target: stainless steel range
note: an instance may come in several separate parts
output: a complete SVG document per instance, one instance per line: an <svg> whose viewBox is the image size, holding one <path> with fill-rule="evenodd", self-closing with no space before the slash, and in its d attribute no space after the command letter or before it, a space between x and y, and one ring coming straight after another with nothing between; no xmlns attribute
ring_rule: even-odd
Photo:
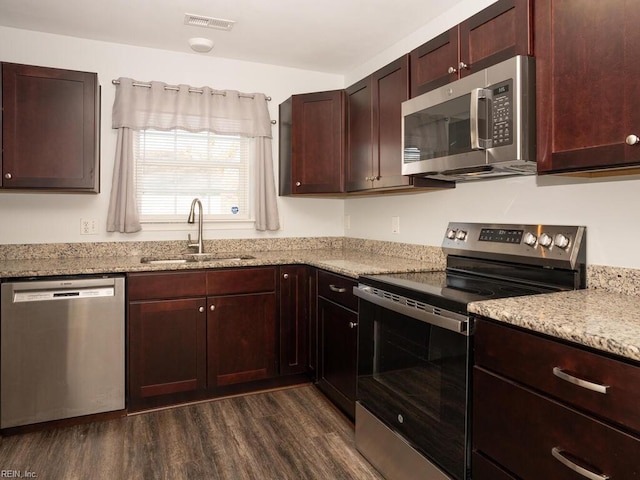
<svg viewBox="0 0 640 480"><path fill-rule="evenodd" d="M450 223L445 233L442 247L447 256L446 271L361 276L353 293L359 297L358 368L356 417L356 444L361 453L389 479L410 479L461 480L470 478L470 415L473 320L468 314L467 305L475 301L586 288L586 227L576 226L524 225Z"/></svg>

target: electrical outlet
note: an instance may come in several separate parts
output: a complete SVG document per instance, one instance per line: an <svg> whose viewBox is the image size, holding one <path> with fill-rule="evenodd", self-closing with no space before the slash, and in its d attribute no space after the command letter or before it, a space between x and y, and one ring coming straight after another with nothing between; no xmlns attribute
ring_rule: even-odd
<svg viewBox="0 0 640 480"><path fill-rule="evenodd" d="M347 230L351 229L351 218L348 214L344 216L344 226L345 230Z"/></svg>
<svg viewBox="0 0 640 480"><path fill-rule="evenodd" d="M392 234L399 234L400 232L400 220L398 216L393 216L391 219L391 230Z"/></svg>
<svg viewBox="0 0 640 480"><path fill-rule="evenodd" d="M96 220L94 219L80 219L80 233L83 235L96 235L97 231Z"/></svg>

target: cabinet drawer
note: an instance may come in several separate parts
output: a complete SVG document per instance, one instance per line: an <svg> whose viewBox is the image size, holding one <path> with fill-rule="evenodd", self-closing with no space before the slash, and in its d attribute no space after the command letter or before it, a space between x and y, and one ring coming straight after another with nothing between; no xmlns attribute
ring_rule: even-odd
<svg viewBox="0 0 640 480"><path fill-rule="evenodd" d="M353 293L353 287L357 285L356 281L343 276L330 273L319 269L318 274L318 295L341 305L356 312L358 307L357 298Z"/></svg>
<svg viewBox="0 0 640 480"><path fill-rule="evenodd" d="M224 269L207 272L207 295L222 295L245 294L275 291L276 285L276 267L265 267L263 268L231 269Z"/></svg>
<svg viewBox="0 0 640 480"><path fill-rule="evenodd" d="M637 400L640 396L640 367L613 359L556 341L502 325L480 320L476 323L475 348L475 363L481 366L536 389L578 408L586 410L613 422L640 432L640 410L637 405ZM605 394L571 382L576 378L590 382L591 386L606 386Z"/></svg>
<svg viewBox="0 0 640 480"><path fill-rule="evenodd" d="M163 299L205 296L205 274L202 270L197 272L172 272L150 273L132 273L127 275L128 283L128 297L130 301L140 300Z"/></svg>
<svg viewBox="0 0 640 480"><path fill-rule="evenodd" d="M506 469L520 478L563 479L585 477L572 471L571 465L577 465L591 472L613 479L640 478L640 440L632 436L499 377L476 367L474 371L474 408L473 415L474 449L495 460ZM563 458L556 458L553 453L554 449ZM484 480L474 472L474 480Z"/></svg>

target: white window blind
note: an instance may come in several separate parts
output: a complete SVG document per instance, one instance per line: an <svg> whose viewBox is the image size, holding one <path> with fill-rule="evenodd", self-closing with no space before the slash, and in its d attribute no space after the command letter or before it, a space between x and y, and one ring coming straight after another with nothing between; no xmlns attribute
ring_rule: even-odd
<svg viewBox="0 0 640 480"><path fill-rule="evenodd" d="M197 197L202 201L204 221L215 221L252 220L251 203L251 139L239 136L219 135L207 132L194 133L181 130L162 131L154 130L142 130L135 133L134 157L136 164L135 173L136 199L141 222L154 223L185 222L193 199Z"/></svg>

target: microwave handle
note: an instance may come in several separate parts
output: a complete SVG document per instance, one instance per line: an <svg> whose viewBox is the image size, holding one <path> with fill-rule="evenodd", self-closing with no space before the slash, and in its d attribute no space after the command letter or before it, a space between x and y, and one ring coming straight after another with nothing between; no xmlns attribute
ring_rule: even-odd
<svg viewBox="0 0 640 480"><path fill-rule="evenodd" d="M492 138L482 138L480 135L478 109L479 111L479 104L480 100L488 100L492 99L492 92L490 89L476 88L471 90L470 101L470 130L471 150L481 150L492 147Z"/></svg>

